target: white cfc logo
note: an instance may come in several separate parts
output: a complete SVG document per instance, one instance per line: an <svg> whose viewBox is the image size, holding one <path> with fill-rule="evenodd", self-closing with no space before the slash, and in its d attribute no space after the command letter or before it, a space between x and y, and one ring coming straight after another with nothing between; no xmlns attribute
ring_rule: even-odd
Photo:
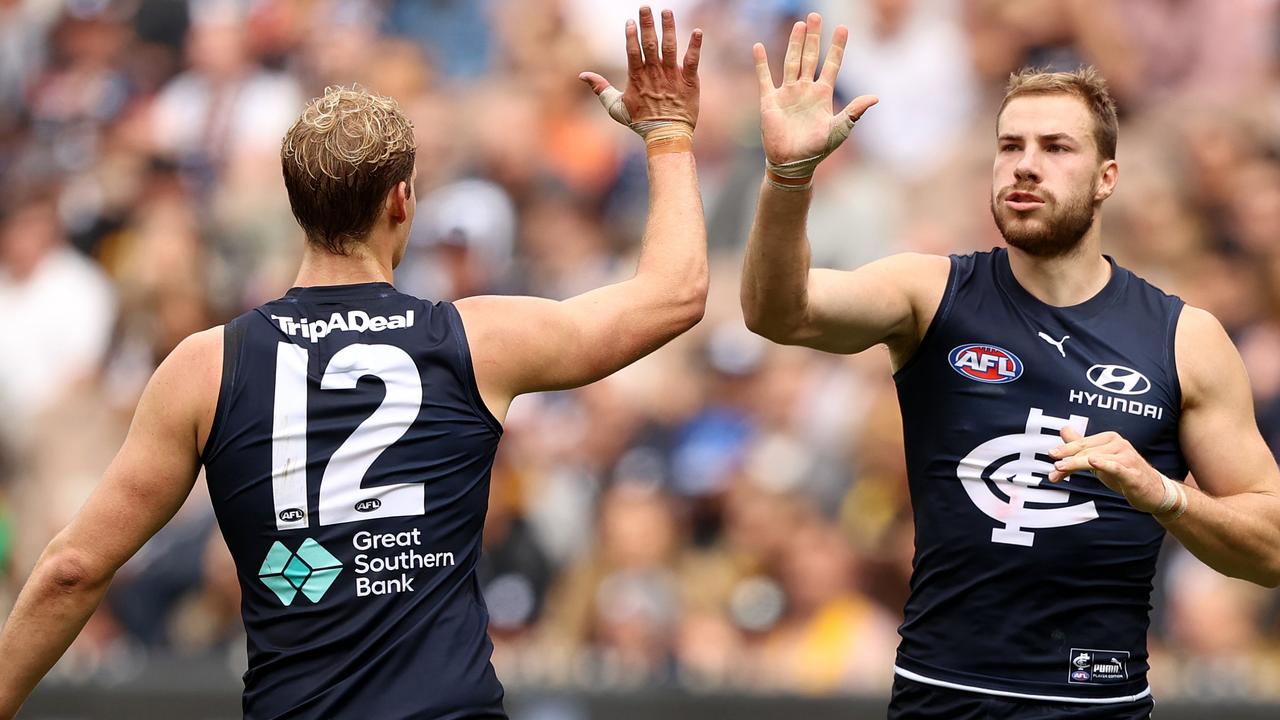
<svg viewBox="0 0 1280 720"><path fill-rule="evenodd" d="M1064 419L1045 415L1040 408L1031 408L1024 433L999 436L981 444L960 461L956 473L972 502L984 513L1003 525L992 530L992 542L1025 546L1033 546L1034 534L1023 528L1041 529L1079 524L1098 518L1094 501L1069 505L1070 491L1066 486L1041 485L1053 467L1047 455L1049 450L1061 443L1060 430L1068 425L1084 436L1089 418L1076 415ZM1063 507L1027 507L1027 502L1042 505L1063 505ZM992 491L988 479L1008 500Z"/></svg>

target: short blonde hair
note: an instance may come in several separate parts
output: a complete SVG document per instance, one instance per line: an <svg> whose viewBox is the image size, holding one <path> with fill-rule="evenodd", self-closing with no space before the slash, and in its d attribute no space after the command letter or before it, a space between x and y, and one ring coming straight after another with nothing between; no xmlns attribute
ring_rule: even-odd
<svg viewBox="0 0 1280 720"><path fill-rule="evenodd" d="M1107 161L1115 158L1118 133L1118 125L1116 105L1109 93L1106 81L1093 66L1083 66L1072 72L1054 72L1041 68L1023 68L1010 75L1006 88L1006 92L997 117L1002 113L1011 100L1023 96L1064 94L1077 97L1085 103L1094 119L1094 137L1100 156Z"/></svg>
<svg viewBox="0 0 1280 720"><path fill-rule="evenodd" d="M311 242L341 256L349 253L353 244L365 238L379 214L387 193L400 182L412 179L416 149L412 123L405 117L395 100L368 92L360 88L328 87L323 96L312 100L283 138L281 157L283 173L293 214Z"/></svg>

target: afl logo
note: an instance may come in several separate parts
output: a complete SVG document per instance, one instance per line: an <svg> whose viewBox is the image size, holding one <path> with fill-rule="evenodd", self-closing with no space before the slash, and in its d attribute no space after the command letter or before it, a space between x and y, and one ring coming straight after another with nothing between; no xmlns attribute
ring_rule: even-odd
<svg viewBox="0 0 1280 720"><path fill-rule="evenodd" d="M280 511L279 516L280 520L287 522L292 522L301 520L304 518L305 514L303 510L296 508L291 508Z"/></svg>
<svg viewBox="0 0 1280 720"><path fill-rule="evenodd" d="M380 508L382 504L380 500L376 498L369 498L358 502L354 505L354 509L358 512L366 513L371 512Z"/></svg>
<svg viewBox="0 0 1280 720"><path fill-rule="evenodd" d="M1138 395L1146 393L1151 387L1150 381L1141 373L1128 367L1117 365L1103 365L1099 364L1091 366L1087 372L1087 379L1097 387L1108 392L1124 395Z"/></svg>
<svg viewBox="0 0 1280 720"><path fill-rule="evenodd" d="M949 354L950 365L955 371L971 379L981 382L995 384L1012 382L1022 375L1023 365L1019 358L1011 352L993 345L979 344L968 344L956 347Z"/></svg>

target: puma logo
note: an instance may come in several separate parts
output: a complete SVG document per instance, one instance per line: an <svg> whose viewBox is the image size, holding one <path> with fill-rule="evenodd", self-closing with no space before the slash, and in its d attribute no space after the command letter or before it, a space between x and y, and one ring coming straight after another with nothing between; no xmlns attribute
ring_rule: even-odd
<svg viewBox="0 0 1280 720"><path fill-rule="evenodd" d="M1060 353L1063 358L1065 358L1065 350L1063 345L1070 336L1068 335L1063 336L1061 340L1056 341L1050 336L1043 332L1038 332L1039 337L1055 347Z"/></svg>

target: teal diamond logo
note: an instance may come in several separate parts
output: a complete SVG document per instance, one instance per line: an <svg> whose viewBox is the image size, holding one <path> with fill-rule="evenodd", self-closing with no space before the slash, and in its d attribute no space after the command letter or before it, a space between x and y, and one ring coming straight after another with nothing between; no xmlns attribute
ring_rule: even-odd
<svg viewBox="0 0 1280 720"><path fill-rule="evenodd" d="M343 563L312 538L306 538L295 554L277 540L270 549L259 571L259 578L278 598L285 607L291 605L299 591L313 603L320 601L341 572Z"/></svg>

